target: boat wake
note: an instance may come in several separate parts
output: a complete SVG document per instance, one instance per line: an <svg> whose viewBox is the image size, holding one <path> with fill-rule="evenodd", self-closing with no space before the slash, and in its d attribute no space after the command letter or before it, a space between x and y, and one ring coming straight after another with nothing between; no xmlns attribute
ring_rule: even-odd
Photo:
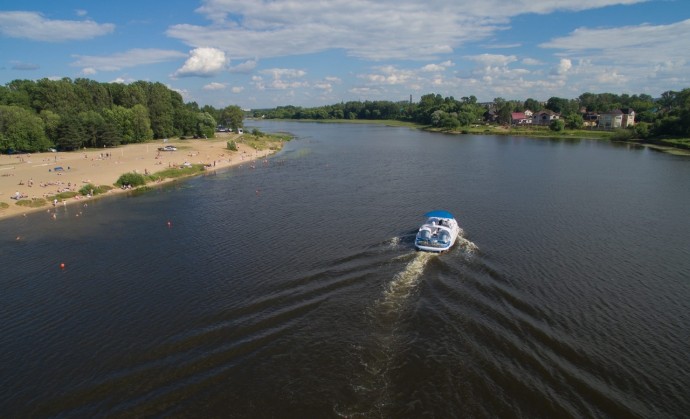
<svg viewBox="0 0 690 419"><path fill-rule="evenodd" d="M426 267L433 258L444 258L443 254L428 252L403 253L392 260L398 263L404 263L403 269L396 273L391 281L386 284L381 297L369 309L370 328L365 341L353 347L353 351L359 359L362 369L353 371L350 384L355 396L351 401L334 406L334 413L342 417L385 417L390 410L394 398L391 388L391 371L395 369L396 359L409 343L405 341L404 334L399 333L403 318L408 309L410 300L418 288ZM466 257L475 254L478 248L474 243L464 237L461 229L455 246L449 255ZM395 246L400 245L400 239L389 240L390 245Z"/></svg>
<svg viewBox="0 0 690 419"><path fill-rule="evenodd" d="M383 297L378 303L378 307L381 314L390 314L397 313L414 291L423 273L425 267L431 258L438 256L437 254L428 252L417 252L411 261L406 265L404 269L395 275L393 279L387 286L383 293Z"/></svg>
<svg viewBox="0 0 690 419"><path fill-rule="evenodd" d="M460 228L459 234L457 238L457 247L463 252L468 255L474 255L478 251L478 247L476 244L464 237L464 232L462 228Z"/></svg>
<svg viewBox="0 0 690 419"><path fill-rule="evenodd" d="M394 259L408 259L404 269L394 275L393 280L387 284L382 297L369 310L370 329L367 334L367 339L360 345L353 347L354 352L359 359L360 369L355 369L349 385L355 396L349 403L334 406L334 413L342 417L385 417L387 408L391 405L390 382L389 372L394 365L396 357L400 352L401 341L396 330L400 315L404 312L405 303L414 292L428 262L439 254L427 252L417 252L400 256Z"/></svg>

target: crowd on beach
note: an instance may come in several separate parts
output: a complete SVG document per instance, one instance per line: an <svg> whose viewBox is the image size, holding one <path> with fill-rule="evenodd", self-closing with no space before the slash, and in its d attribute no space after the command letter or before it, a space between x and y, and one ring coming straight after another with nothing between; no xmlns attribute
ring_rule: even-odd
<svg viewBox="0 0 690 419"><path fill-rule="evenodd" d="M218 141L208 140L197 142L185 141L184 147L189 149L187 153L149 151L149 145L145 144L123 146L115 152L109 151L91 150L80 152L58 152L33 154L0 155L0 218L33 209L24 206L18 207L10 201L31 200L40 198L47 199L55 206L54 195L67 192L80 192L85 184L104 185L113 185L120 175L130 172L148 174L155 174L156 170L149 170L151 164L158 167L164 165L171 168L192 166L190 162L198 162L210 170L257 159L271 153L268 149L260 152L247 147L236 152L227 150L224 138ZM60 200L64 203L91 198L92 192L84 196L78 193L74 197ZM162 183L167 179L157 178L156 183ZM120 191L130 189L126 187L111 190ZM183 164L178 158L184 157Z"/></svg>

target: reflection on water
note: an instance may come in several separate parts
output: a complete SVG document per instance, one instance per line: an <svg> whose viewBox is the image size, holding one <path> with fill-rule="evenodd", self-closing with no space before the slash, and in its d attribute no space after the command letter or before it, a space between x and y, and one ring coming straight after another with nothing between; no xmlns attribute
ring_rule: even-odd
<svg viewBox="0 0 690 419"><path fill-rule="evenodd" d="M642 150L624 151L602 142L436 135L391 127L257 122L264 131L291 131L300 137L271 159L123 198L97 200L84 207L59 208L55 215L40 213L0 223L0 347L0 417L91 416L329 417L580 417L682 417L690 408L686 397L689 324L683 320L690 307L690 226L687 222L689 160ZM464 230L453 249L441 255L413 251L414 232L423 214L438 207L452 210Z"/></svg>

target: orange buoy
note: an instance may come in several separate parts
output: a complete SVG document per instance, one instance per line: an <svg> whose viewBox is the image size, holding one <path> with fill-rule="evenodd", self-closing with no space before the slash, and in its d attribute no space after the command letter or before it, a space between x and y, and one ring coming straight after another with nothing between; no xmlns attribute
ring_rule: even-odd
<svg viewBox="0 0 690 419"><path fill-rule="evenodd" d="M64 263L60 263L60 268L63 269L65 268L65 264Z"/></svg>

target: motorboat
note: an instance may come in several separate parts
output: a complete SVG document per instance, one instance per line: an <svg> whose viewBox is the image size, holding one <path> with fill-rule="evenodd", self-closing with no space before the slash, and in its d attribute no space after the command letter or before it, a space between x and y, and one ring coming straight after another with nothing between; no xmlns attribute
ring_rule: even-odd
<svg viewBox="0 0 690 419"><path fill-rule="evenodd" d="M427 218L426 222L419 228L415 240L415 247L420 250L432 252L442 252L451 248L454 244L460 232L460 228L454 217L450 212L442 210L436 210L424 214Z"/></svg>

